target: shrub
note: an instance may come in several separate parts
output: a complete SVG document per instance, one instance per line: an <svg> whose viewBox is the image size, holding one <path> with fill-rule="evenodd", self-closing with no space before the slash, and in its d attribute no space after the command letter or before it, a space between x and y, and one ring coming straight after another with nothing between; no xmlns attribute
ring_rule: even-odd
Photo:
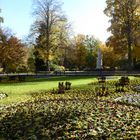
<svg viewBox="0 0 140 140"><path fill-rule="evenodd" d="M65 83L63 82L59 82L58 85L58 89L56 90L54 89L50 92L54 94L55 94L59 93L57 94L61 94L65 93L66 90L70 90L71 88L71 83L66 81Z"/></svg>
<svg viewBox="0 0 140 140"><path fill-rule="evenodd" d="M25 75L18 75L18 81L22 82L25 81L26 77Z"/></svg>
<svg viewBox="0 0 140 140"><path fill-rule="evenodd" d="M8 81L15 81L17 80L17 76L13 75L12 76L8 76L8 80L9 79Z"/></svg>
<svg viewBox="0 0 140 140"><path fill-rule="evenodd" d="M125 90L124 91L124 86L129 85L130 81L131 80L127 77L121 77L118 82L115 83L116 91L117 92L124 92Z"/></svg>
<svg viewBox="0 0 140 140"><path fill-rule="evenodd" d="M65 93L65 87L63 82L59 82L58 85L58 92L57 90L58 94L63 93Z"/></svg>
<svg viewBox="0 0 140 140"><path fill-rule="evenodd" d="M69 82L65 82L65 90L70 90L71 88L71 83Z"/></svg>
<svg viewBox="0 0 140 140"><path fill-rule="evenodd" d="M16 70L17 72L22 73L29 71L28 70L27 66L25 65L19 65Z"/></svg>

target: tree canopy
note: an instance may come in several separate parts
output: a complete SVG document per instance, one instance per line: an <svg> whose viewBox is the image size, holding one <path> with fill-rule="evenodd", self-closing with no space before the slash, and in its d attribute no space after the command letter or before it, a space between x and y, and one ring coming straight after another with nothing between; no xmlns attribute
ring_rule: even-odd
<svg viewBox="0 0 140 140"><path fill-rule="evenodd" d="M128 68L130 68L130 70L133 66L133 50L135 43L136 33L137 35L140 28L140 22L139 9L140 7L139 2L138 4L136 0L106 0L107 6L104 12L109 18L110 16L110 20L111 26L107 29L113 34L108 38L107 43L108 46L112 46L114 49L120 53L122 52L125 59L127 56L128 62Z"/></svg>
<svg viewBox="0 0 140 140"><path fill-rule="evenodd" d="M16 71L17 67L21 65L21 64L25 64L26 62L25 63L26 50L23 43L21 43L21 42L18 38L10 34L9 31L0 29L0 51L1 49L0 54L0 64L2 67L4 72L7 72Z"/></svg>

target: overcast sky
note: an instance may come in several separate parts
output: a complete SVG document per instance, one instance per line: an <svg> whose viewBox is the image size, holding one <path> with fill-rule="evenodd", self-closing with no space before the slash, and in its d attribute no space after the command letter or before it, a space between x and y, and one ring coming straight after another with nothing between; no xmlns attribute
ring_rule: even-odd
<svg viewBox="0 0 140 140"><path fill-rule="evenodd" d="M107 38L109 35L106 30L107 29L109 25L108 20L109 20L103 12L106 6L105 0L62 0L63 4L62 8L71 23L72 23L73 29L75 33L76 34L80 33L88 35L93 35L97 38L104 42ZM9 27L17 36L21 38L26 36L30 33L29 32L30 27L33 22L32 13L33 4L33 0L0 0L0 7L2 10L1 16L5 17L4 18L4 22L3 26Z"/></svg>

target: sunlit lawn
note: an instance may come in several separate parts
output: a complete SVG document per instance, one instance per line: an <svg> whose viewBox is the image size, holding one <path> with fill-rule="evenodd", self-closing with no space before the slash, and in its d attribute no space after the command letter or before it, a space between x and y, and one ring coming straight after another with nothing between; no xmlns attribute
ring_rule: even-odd
<svg viewBox="0 0 140 140"><path fill-rule="evenodd" d="M4 92L4 93L8 94L8 97L4 99L0 100L0 104L8 104L14 102L26 101L27 100L31 98L30 92L36 92L40 90L49 90L55 88L57 88L59 80L60 82L65 81L70 81L72 83L72 87L78 87L87 85L87 84L96 80L97 80L94 76L86 77L77 76L75 77L53 77L44 79L38 78L40 79L27 79L26 82L18 83L1 83L0 86L0 91Z"/></svg>
<svg viewBox="0 0 140 140"><path fill-rule="evenodd" d="M31 94L33 92L37 92L41 90L50 90L54 88L57 88L58 84L58 82L63 82L68 81L72 83L72 88L91 88L87 85L92 82L97 81L97 77L89 76L58 76L60 77L56 77L40 78L27 78L25 82L15 83L0 83L0 92L4 92L4 93L8 94L8 97L4 99L0 100L0 105L4 104L8 104L25 101L26 101L32 98ZM116 76L112 79L109 80L116 80L120 77L116 77ZM132 79L135 77L129 77Z"/></svg>

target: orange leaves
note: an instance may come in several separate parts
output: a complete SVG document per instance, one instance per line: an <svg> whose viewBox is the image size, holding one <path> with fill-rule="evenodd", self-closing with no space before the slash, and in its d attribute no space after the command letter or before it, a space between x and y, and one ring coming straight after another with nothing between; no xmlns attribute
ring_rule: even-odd
<svg viewBox="0 0 140 140"><path fill-rule="evenodd" d="M18 39L14 36L9 36L1 30L1 34L0 35L1 39L0 46L0 61L2 66L4 66L4 71L6 71L11 68L15 70L17 66L24 63L24 60L26 57L25 58L26 54L26 49L19 39Z"/></svg>

